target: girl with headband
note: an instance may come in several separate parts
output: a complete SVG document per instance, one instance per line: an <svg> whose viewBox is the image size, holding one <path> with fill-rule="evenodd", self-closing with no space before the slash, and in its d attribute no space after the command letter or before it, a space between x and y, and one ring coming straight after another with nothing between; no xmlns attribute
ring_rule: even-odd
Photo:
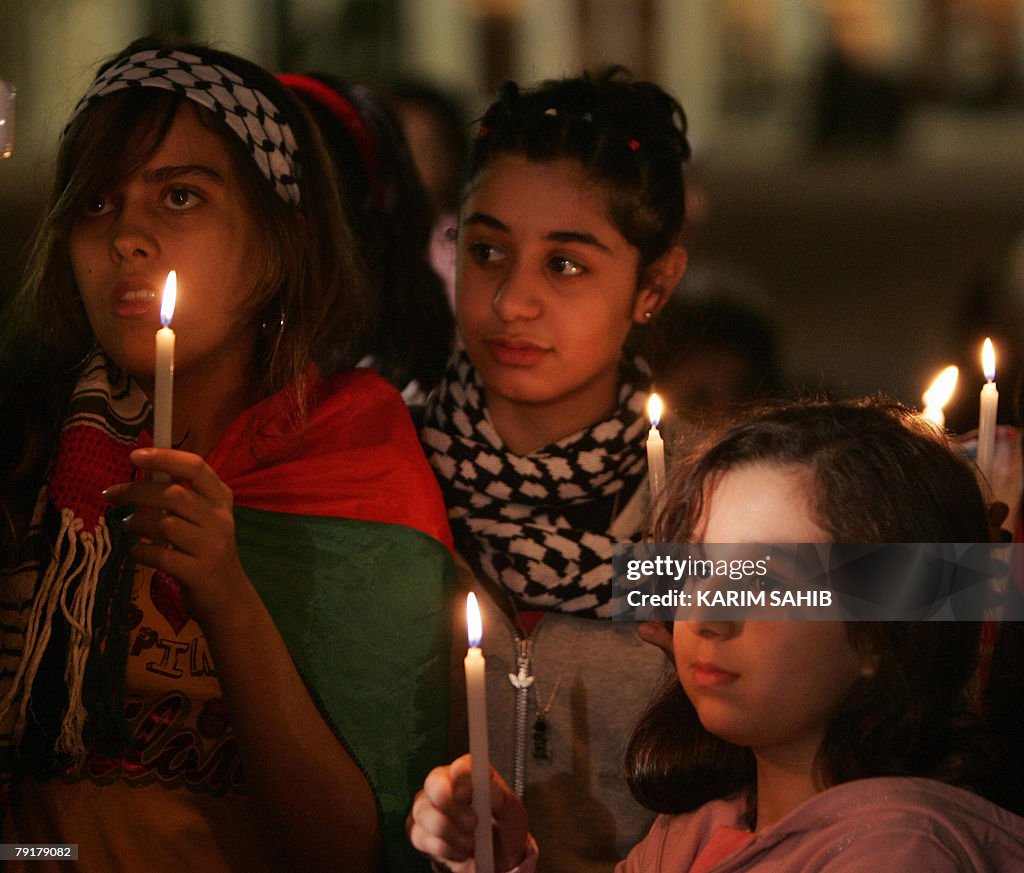
<svg viewBox="0 0 1024 873"><path fill-rule="evenodd" d="M328 360L350 367L363 351L338 337L360 337L368 292L336 194L336 179L315 127L287 89L267 72L236 56L193 45L172 45L147 39L134 43L105 65L67 123L59 150L55 184L22 293L3 320L1 452L4 508L0 749L15 770L3 842L79 844L78 870L403 870L417 864L401 832L415 784L446 743L447 588L453 569L442 500L399 394L369 370L325 374ZM177 271L172 448L153 448L154 347L164 278Z"/></svg>
<svg viewBox="0 0 1024 873"><path fill-rule="evenodd" d="M664 654L638 637L636 624L611 621L613 545L639 536L647 496L645 447L649 370L626 346L631 334L650 322L682 275L687 256L679 244L685 201L683 165L690 152L680 104L660 88L613 71L602 76L565 79L522 92L511 82L484 115L472 154L458 232L457 319L465 350L454 357L420 432L445 495L456 541L483 606L491 761L525 801L546 852L547 871L607 870L642 837L653 817L631 798L621 772L621 756L630 728L667 667Z"/></svg>

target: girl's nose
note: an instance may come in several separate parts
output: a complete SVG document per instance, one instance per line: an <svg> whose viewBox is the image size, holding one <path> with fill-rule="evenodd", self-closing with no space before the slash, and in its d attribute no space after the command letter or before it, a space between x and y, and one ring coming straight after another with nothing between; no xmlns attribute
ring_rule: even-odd
<svg viewBox="0 0 1024 873"><path fill-rule="evenodd" d="M529 277L524 268L513 265L502 279L492 300L492 308L502 321L509 322L521 319L531 319L537 317L541 310L541 302Z"/></svg>
<svg viewBox="0 0 1024 873"><path fill-rule="evenodd" d="M158 244L145 218L139 210L122 207L111 229L110 247L111 259L118 264L127 259L145 259L156 254Z"/></svg>

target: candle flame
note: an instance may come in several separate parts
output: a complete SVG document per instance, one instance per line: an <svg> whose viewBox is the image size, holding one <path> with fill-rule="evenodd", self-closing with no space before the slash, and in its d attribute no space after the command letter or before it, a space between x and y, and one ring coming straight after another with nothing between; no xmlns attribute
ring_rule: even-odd
<svg viewBox="0 0 1024 873"><path fill-rule="evenodd" d="M469 647L474 648L479 647L482 637L482 619L476 596L472 591L467 595L466 614Z"/></svg>
<svg viewBox="0 0 1024 873"><path fill-rule="evenodd" d="M993 382L995 377L995 368L996 364L994 347L990 338L986 338L983 345L982 352L982 366L984 375L987 382Z"/></svg>
<svg viewBox="0 0 1024 873"><path fill-rule="evenodd" d="M923 396L925 406L924 415L931 420L938 420L936 416L941 415L943 406L948 402L954 391L958 377L958 368L954 365L949 365L936 378Z"/></svg>
<svg viewBox="0 0 1024 873"><path fill-rule="evenodd" d="M165 284L163 294L160 313L160 317L161 325L165 327L169 326L173 317L176 301L177 290L176 273L173 269L168 274Z"/></svg>
<svg viewBox="0 0 1024 873"><path fill-rule="evenodd" d="M647 414L650 420L652 427L658 427L663 409L662 401L657 393L652 393L647 403Z"/></svg>

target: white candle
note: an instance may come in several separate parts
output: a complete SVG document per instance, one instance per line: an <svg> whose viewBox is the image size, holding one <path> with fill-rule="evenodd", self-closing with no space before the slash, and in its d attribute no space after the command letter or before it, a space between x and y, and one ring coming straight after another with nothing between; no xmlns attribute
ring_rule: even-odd
<svg viewBox="0 0 1024 873"><path fill-rule="evenodd" d="M656 505L663 491L665 480L665 466L664 443L659 431L658 426L662 412L662 402L658 394L652 392L647 405L647 411L651 424L646 443L647 451L649 481L652 505Z"/></svg>
<svg viewBox="0 0 1024 873"><path fill-rule="evenodd" d="M986 480L990 480L993 460L997 419L998 393L995 381L995 353L991 340L987 337L983 344L982 362L986 383L981 390L977 450L977 466Z"/></svg>
<svg viewBox="0 0 1024 873"><path fill-rule="evenodd" d="M176 274L173 270L168 273L162 299L160 317L162 327L156 333L155 380L153 403L154 418L153 431L153 446L159 448L172 448L173 387L175 340L175 333L169 326L173 315L176 299Z"/></svg>
<svg viewBox="0 0 1024 873"><path fill-rule="evenodd" d="M493 873L493 854L490 800L490 783L485 674L485 659L479 646L482 638L482 620L475 594L470 592L467 597L466 614L469 647L464 662L466 683L469 732L469 745L472 762L472 801L477 820L476 826L474 859L477 873Z"/></svg>
<svg viewBox="0 0 1024 873"><path fill-rule="evenodd" d="M958 368L954 365L949 365L936 378L922 397L925 405L922 415L942 429L945 424L943 408L950 398L955 388L958 377Z"/></svg>

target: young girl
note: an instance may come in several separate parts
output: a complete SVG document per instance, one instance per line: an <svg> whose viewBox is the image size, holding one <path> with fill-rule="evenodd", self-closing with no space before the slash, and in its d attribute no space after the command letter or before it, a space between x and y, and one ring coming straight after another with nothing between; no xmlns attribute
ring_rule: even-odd
<svg viewBox="0 0 1024 873"><path fill-rule="evenodd" d="M366 283L349 248L332 167L311 121L287 89L260 67L207 47L141 40L104 65L63 132L54 190L19 307L4 320L2 474L5 517L1 716L7 754L18 752L3 842L79 844L78 870L367 870L419 866L400 829L420 771L444 748L448 651L445 583L452 569L442 500L399 394L367 370L324 377L317 370L346 333L358 334ZM172 269L178 278L172 448L151 448L154 348L164 279ZM359 351L349 346L343 360L350 367Z"/></svg>
<svg viewBox="0 0 1024 873"><path fill-rule="evenodd" d="M511 83L484 116L472 154L458 233L457 321L466 350L455 357L428 413L422 436L446 497L458 549L474 571L484 619L483 645L487 660L491 761L523 797L540 831L551 835L547 870L558 871L609 869L649 827L651 815L632 800L621 774L621 754L642 702L664 675L665 655L637 637L636 626L610 621L612 544L637 536L646 501L645 408L649 385L646 365L623 351L632 330L650 321L681 276L687 258L678 243L684 212L683 164L689 154L683 113L678 103L658 87L613 72L597 78L566 79L521 92ZM630 700L620 697L625 685L639 690Z"/></svg>
<svg viewBox="0 0 1024 873"><path fill-rule="evenodd" d="M627 775L638 799L663 814L619 869L623 871L905 871L1008 871L1024 865L1024 821L969 790L985 788L993 774L986 749L966 714L965 690L974 670L980 626L964 622L694 621L675 622L674 647L678 678L644 715L627 753ZM914 414L896 405L875 402L803 404L767 413L732 429L672 485L656 534L659 541L719 543L983 542L988 536L986 509L969 463L949 441ZM473 849L468 759L433 771L413 808L410 838L420 849L465 871ZM520 805L496 777L492 789L499 870L532 869L537 856Z"/></svg>

